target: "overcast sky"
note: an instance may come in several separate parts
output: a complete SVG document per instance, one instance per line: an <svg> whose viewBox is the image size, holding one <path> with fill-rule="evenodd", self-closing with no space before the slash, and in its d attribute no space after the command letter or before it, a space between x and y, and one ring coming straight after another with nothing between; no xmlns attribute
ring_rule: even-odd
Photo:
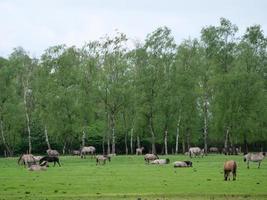
<svg viewBox="0 0 267 200"><path fill-rule="evenodd" d="M60 44L75 45L79 47L87 41L98 39L106 34L114 34L115 29L125 33L132 39L144 40L147 34L151 32L160 26L167 26L171 29L177 43L189 37L193 38L199 36L201 28L208 25L218 25L220 16L228 19L239 27L239 32L243 33L247 27L256 24L261 24L266 36L267 30L267 0L186 0L182 1L178 0L94 0L0 0L0 56L7 57L15 47L21 46L29 52L31 56L39 57L45 49L51 46Z"/></svg>

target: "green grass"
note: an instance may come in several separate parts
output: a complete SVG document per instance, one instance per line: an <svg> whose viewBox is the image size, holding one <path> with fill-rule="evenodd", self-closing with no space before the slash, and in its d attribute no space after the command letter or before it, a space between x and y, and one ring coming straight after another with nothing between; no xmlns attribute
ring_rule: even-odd
<svg viewBox="0 0 267 200"><path fill-rule="evenodd" d="M257 164L252 163L250 169L247 169L242 156L209 155L203 158L193 158L193 168L173 168L172 164L161 166L148 165L144 164L143 156L121 156L113 157L111 162L103 166L96 166L93 158L81 159L78 157L61 157L62 167L56 167L50 166L47 171L37 172L30 172L23 167L16 164L17 158L0 159L0 200L9 199L82 199L187 199L267 199L267 160L263 161L261 169L257 169ZM224 160L235 159L238 164L237 177L237 181L223 181L223 166ZM169 156L171 163L177 160L188 160L188 157L180 155L178 156Z"/></svg>

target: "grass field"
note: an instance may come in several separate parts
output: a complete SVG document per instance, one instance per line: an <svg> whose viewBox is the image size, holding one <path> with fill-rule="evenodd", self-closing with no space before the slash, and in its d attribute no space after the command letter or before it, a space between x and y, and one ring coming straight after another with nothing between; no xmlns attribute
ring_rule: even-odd
<svg viewBox="0 0 267 200"><path fill-rule="evenodd" d="M173 168L172 164L161 166L148 165L144 164L143 156L121 156L113 157L111 162L103 166L96 166L93 158L81 159L78 157L61 157L62 167L54 167L50 166L47 171L37 172L30 172L23 167L16 164L17 158L0 159L0 200L15 199L31 199L35 200L44 199L123 199L223 199L267 199L267 159L262 162L261 169L257 169L257 164L252 163L250 169L247 169L242 156L209 155L203 158L192 158L193 168ZM223 166L224 160L232 159L236 160L238 164L237 177L237 181L223 181ZM169 156L171 163L177 160L188 160L187 156Z"/></svg>

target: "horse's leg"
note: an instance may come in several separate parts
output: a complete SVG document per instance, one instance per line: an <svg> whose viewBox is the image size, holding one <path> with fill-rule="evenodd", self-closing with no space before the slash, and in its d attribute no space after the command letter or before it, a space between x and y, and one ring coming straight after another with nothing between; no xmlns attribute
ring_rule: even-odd
<svg viewBox="0 0 267 200"><path fill-rule="evenodd" d="M59 166L60 168L61 166L61 165L58 159L57 163Z"/></svg>
<svg viewBox="0 0 267 200"><path fill-rule="evenodd" d="M224 170L224 180L227 181L228 174L226 170Z"/></svg>
<svg viewBox="0 0 267 200"><path fill-rule="evenodd" d="M247 162L247 167L249 170L249 159Z"/></svg>
<svg viewBox="0 0 267 200"><path fill-rule="evenodd" d="M234 169L233 172L233 181L237 180L236 179L236 169Z"/></svg>
<svg viewBox="0 0 267 200"><path fill-rule="evenodd" d="M261 161L259 161L258 169L259 168L260 168Z"/></svg>

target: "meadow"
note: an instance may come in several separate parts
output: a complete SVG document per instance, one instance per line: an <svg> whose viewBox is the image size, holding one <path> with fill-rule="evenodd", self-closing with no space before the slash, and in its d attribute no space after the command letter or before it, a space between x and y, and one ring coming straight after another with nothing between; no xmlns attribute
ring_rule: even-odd
<svg viewBox="0 0 267 200"><path fill-rule="evenodd" d="M209 155L203 158L192 158L193 168L173 168L172 162L179 160L188 160L188 157L183 155L167 156L171 159L171 164L161 166L155 165L148 165L144 163L143 156L117 156L112 158L111 162L103 166L96 166L95 160L88 157L82 160L80 157L66 156L60 156L62 167L50 165L47 171L35 172L30 172L26 168L17 165L17 158L0 158L0 200L19 199L45 200L48 199L78 199L82 200L87 199L134 199L138 200L145 199L218 199L267 199L267 160L263 160L260 170L257 165L252 163L250 169L247 169L242 156ZM230 159L236 160L238 165L236 181L223 181L223 162Z"/></svg>

